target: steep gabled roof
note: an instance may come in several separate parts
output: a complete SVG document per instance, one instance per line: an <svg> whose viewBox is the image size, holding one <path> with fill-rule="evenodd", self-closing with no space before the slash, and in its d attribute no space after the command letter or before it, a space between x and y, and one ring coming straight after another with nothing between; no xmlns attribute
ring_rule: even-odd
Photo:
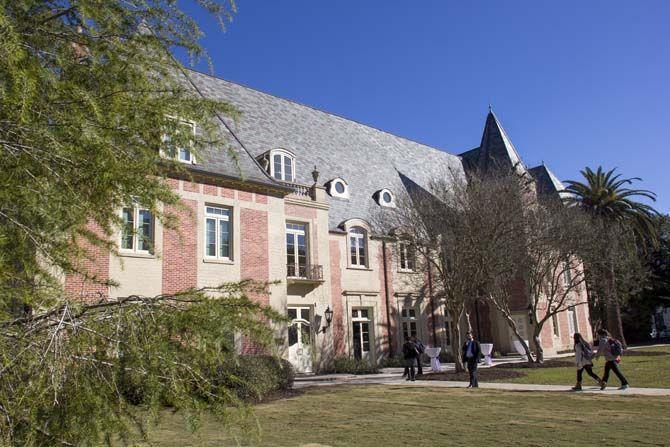
<svg viewBox="0 0 670 447"><path fill-rule="evenodd" d="M538 196L547 195L560 197L560 191L566 189L562 183L546 165L543 164L529 169L530 173L535 180Z"/></svg>
<svg viewBox="0 0 670 447"><path fill-rule="evenodd" d="M460 154L464 161L466 168L471 170L478 169L484 172L501 169L514 168L521 174L527 170L522 160L512 142L493 111L490 108L485 124L480 146L464 153Z"/></svg>

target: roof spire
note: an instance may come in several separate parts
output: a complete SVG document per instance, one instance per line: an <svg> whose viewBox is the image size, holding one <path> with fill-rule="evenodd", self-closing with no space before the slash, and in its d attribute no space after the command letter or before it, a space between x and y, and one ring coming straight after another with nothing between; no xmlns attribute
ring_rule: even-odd
<svg viewBox="0 0 670 447"><path fill-rule="evenodd" d="M488 109L490 114L491 112L492 114L492 104L489 102Z"/></svg>

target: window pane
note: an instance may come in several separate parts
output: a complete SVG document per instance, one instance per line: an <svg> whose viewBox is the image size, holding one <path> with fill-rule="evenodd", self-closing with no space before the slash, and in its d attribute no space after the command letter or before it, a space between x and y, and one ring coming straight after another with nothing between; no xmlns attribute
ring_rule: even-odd
<svg viewBox="0 0 670 447"><path fill-rule="evenodd" d="M138 235L138 250L149 251L152 249L153 238L152 229L152 213L148 210L139 210Z"/></svg>
<svg viewBox="0 0 670 447"><path fill-rule="evenodd" d="M223 258L230 258L230 230L229 232L230 223L225 220L219 220L219 243L220 251L219 256Z"/></svg>
<svg viewBox="0 0 670 447"><path fill-rule="evenodd" d="M122 213L123 224L122 229L122 233L121 248L126 249L133 249L133 243L134 221L134 208L123 208Z"/></svg>
<svg viewBox="0 0 670 447"><path fill-rule="evenodd" d="M216 256L216 220L209 217L206 221L206 256Z"/></svg>
<svg viewBox="0 0 670 447"><path fill-rule="evenodd" d="M351 261L352 266L353 265L358 265L357 256L357 238L351 236L350 241Z"/></svg>
<svg viewBox="0 0 670 447"><path fill-rule="evenodd" d="M365 244L363 239L359 239L359 265L364 266L366 266L366 259Z"/></svg>
<svg viewBox="0 0 670 447"><path fill-rule="evenodd" d="M191 160L191 155L190 150L189 150L185 148L180 148L179 151L179 160L181 161L185 161L190 162Z"/></svg>
<svg viewBox="0 0 670 447"><path fill-rule="evenodd" d="M273 158L274 168L274 178L282 180L282 161L281 163L282 156L278 154L275 154Z"/></svg>
<svg viewBox="0 0 670 447"><path fill-rule="evenodd" d="M288 310L288 317L291 319L296 319L297 317L297 309L293 308L289 309Z"/></svg>
<svg viewBox="0 0 670 447"><path fill-rule="evenodd" d="M289 340L288 339L289 345L290 346L291 346L295 345L298 341L298 336L297 329L295 325L291 325L288 330Z"/></svg>
<svg viewBox="0 0 670 447"><path fill-rule="evenodd" d="M287 233L286 236L287 263L289 271L287 272L289 276L296 276L295 265L295 235L291 233Z"/></svg>
<svg viewBox="0 0 670 447"><path fill-rule="evenodd" d="M366 309L361 309L359 310L361 318L368 318L368 310Z"/></svg>
<svg viewBox="0 0 670 447"><path fill-rule="evenodd" d="M293 179L292 159L288 156L284 156L284 166L286 175L285 176L285 180L288 181L292 181Z"/></svg>

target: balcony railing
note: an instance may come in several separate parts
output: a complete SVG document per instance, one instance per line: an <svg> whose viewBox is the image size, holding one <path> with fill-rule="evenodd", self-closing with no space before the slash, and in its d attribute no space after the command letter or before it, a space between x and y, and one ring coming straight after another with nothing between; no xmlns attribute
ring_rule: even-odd
<svg viewBox="0 0 670 447"><path fill-rule="evenodd" d="M298 196L309 198L313 199L312 187L305 185L296 183L288 182L281 182L294 189L294 194Z"/></svg>
<svg viewBox="0 0 670 447"><path fill-rule="evenodd" d="M319 265L303 265L287 264L287 277L292 280L295 280L305 282L323 282L323 266Z"/></svg>

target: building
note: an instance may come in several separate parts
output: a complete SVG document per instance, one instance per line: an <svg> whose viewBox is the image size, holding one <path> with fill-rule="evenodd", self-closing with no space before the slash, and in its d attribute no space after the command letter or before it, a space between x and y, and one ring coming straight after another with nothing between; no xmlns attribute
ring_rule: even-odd
<svg viewBox="0 0 670 447"><path fill-rule="evenodd" d="M195 71L187 71L189 81L201 96L226 100L243 113L239 120L216 117L230 146L208 149L195 160L188 150L179 151L178 158L189 165L192 178L170 178L171 185L181 195L186 210L172 210L181 217L180 228L172 230L158 225L148 211L130 207L120 210L126 223L151 239L153 249L139 236L119 234L120 257L91 248L97 259L88 267L100 278L113 278L120 286L110 289L68 276L64 285L71 294L87 295L93 293L112 296L135 294L151 296L191 287L215 286L223 282L250 278L263 281L280 280L261 301L289 315L293 322L283 333L285 354L299 372L318 371L335 357L348 356L377 362L397 351L403 334L415 334L429 345L449 347L448 327L451 323L425 285L426 272L418 271L408 247L372 230L371 219L376 209L394 205L394 199L406 186L406 179L423 187L447 168L458 173L492 162L523 166L523 162L492 110L488 114L480 146L460 155L454 155L344 118ZM578 330L590 334L587 306L579 306L558 316L542 335L546 353L572 349L571 334ZM493 342L495 352L513 352L512 335L499 314L481 302L471 314L480 339ZM562 186L545 165L530 169L541 193L556 193ZM515 317L522 333L527 331L528 313L522 305ZM332 324L326 322L326 311L332 311ZM253 346L239 346L243 352L253 352Z"/></svg>

